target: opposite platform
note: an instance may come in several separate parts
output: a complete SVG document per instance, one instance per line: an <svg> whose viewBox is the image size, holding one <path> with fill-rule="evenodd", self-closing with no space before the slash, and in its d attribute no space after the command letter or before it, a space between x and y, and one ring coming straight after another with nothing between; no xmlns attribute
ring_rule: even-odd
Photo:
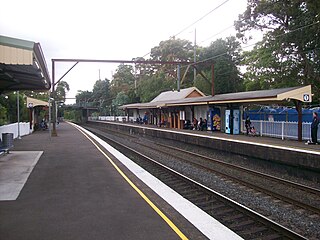
<svg viewBox="0 0 320 240"><path fill-rule="evenodd" d="M301 168L319 172L320 170L320 145L305 145L304 143L295 141L283 141L278 139L262 137L250 137L243 135L229 135L218 132L206 132L187 130L182 130L166 128L159 128L155 126L147 125L141 125L126 123L99 121L90 121L87 123L98 124L108 129L121 131L169 139L210 148L218 150L266 160Z"/></svg>

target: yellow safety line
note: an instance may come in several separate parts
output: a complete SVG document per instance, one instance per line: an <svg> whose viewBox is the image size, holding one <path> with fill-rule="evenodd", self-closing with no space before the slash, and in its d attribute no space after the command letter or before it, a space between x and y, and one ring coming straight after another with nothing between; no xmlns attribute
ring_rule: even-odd
<svg viewBox="0 0 320 240"><path fill-rule="evenodd" d="M89 141L91 141L94 146L106 157L113 166L120 174L130 185L154 210L175 232L180 238L186 240L188 239L163 212L146 196L122 171L114 162L98 145L84 132L79 128L75 126Z"/></svg>

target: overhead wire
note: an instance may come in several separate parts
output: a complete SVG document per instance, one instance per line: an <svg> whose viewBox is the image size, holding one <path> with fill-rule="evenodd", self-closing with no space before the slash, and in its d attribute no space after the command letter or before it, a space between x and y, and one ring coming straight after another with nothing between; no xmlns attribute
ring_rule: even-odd
<svg viewBox="0 0 320 240"><path fill-rule="evenodd" d="M216 58L221 57L228 54L228 52L223 52L225 53L218 54L200 61L194 62L196 63L190 62L190 64L188 65L184 65L179 68L182 69L190 65L197 65L213 59ZM320 23L320 21L316 21L316 22L302 26L284 33L274 36L274 38L280 37L284 35L298 31L303 29ZM245 49L255 45L261 41L258 41L251 44L245 45L247 46L242 47L242 49ZM313 49L311 49L307 51L303 51L305 52L314 51L312 50L317 50L317 48Z"/></svg>
<svg viewBox="0 0 320 240"><path fill-rule="evenodd" d="M231 0L226 0L219 5L214 8L207 13L202 16L198 19L181 30L177 33L170 37L175 37L179 35L183 32L185 31L194 25L199 22L212 13L218 9L229 1ZM142 56L142 58L143 58L151 53L151 51Z"/></svg>
<svg viewBox="0 0 320 240"><path fill-rule="evenodd" d="M231 25L226 28L222 30L217 33L216 33L201 41L198 43L200 44L207 41L212 38L219 35L229 29L235 26L234 25L233 23L232 25Z"/></svg>
<svg viewBox="0 0 320 240"><path fill-rule="evenodd" d="M308 27L315 25L320 23L320 21L319 21L306 25L302 26L296 29L292 30L289 31L275 36L273 37L275 38L291 33L295 32L299 30L301 30ZM215 58L228 54L227 53L226 51L225 53L219 54L203 60L199 61L193 64L197 64L202 63ZM257 43L261 41L257 41L257 42L247 45L241 48L244 49L250 47L257 44Z"/></svg>
<svg viewBox="0 0 320 240"><path fill-rule="evenodd" d="M230 0L225 0L225 1L210 11L201 17L197 20L186 27L184 28L172 37L175 37L179 35L183 32L189 28L202 20L213 12L218 9L229 1Z"/></svg>

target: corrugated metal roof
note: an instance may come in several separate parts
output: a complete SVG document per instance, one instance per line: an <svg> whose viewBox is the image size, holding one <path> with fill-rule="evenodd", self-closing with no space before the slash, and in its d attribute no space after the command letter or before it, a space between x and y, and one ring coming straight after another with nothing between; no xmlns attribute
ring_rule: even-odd
<svg viewBox="0 0 320 240"><path fill-rule="evenodd" d="M179 91L168 91L160 93L157 97L152 100L151 102L157 102L168 101L184 99L185 98L194 91L197 91L200 95L204 96L204 94L199 90L195 87L192 87L188 88L182 89L178 92Z"/></svg>
<svg viewBox="0 0 320 240"><path fill-rule="evenodd" d="M31 62L24 59L21 61L16 62L6 61L6 59L0 59L0 93L4 91L27 90L47 90L51 87L51 82L45 59L40 45L41 44L25 40L18 39L0 35L0 45L9 48L9 56L10 54L14 57L19 55L18 49L26 50L30 50L31 54Z"/></svg>
<svg viewBox="0 0 320 240"><path fill-rule="evenodd" d="M14 38L9 37L0 35L0 44L6 46L14 47L24 49L33 50L34 46L34 42L26 40L25 40Z"/></svg>
<svg viewBox="0 0 320 240"><path fill-rule="evenodd" d="M241 92L235 93L221 94L213 96L210 101L214 101L233 100L239 100L259 98L264 98L275 97L279 94L283 93L300 88L301 87L293 87L289 88L274 89L268 90L261 90L255 91Z"/></svg>
<svg viewBox="0 0 320 240"><path fill-rule="evenodd" d="M208 96L170 100L169 99L165 101L157 102L131 104L123 106L123 108L155 108L173 106L186 105L190 105L215 104L233 103L248 102L257 102L270 101L268 102L277 101L281 101L286 100L282 98L297 99L302 99L302 95L297 98L297 93L302 91L311 95L311 85L307 86L303 86L287 88L276 89L268 90L263 90L243 92L223 94L219 94L214 96ZM298 95L301 95L300 92Z"/></svg>

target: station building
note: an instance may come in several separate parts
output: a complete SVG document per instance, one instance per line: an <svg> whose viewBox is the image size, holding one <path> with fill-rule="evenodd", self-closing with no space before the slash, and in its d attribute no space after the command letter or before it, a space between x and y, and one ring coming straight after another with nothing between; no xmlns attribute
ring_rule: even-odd
<svg viewBox="0 0 320 240"><path fill-rule="evenodd" d="M3 93L23 90L38 91L49 91L51 84L50 77L45 59L40 43L0 35L0 94L5 94ZM31 98L27 98L27 106L29 110L30 130L31 133L40 120L40 111L48 107L48 102L43 101Z"/></svg>
<svg viewBox="0 0 320 240"><path fill-rule="evenodd" d="M179 91L167 91L160 94L150 102L146 103L137 103L120 106L128 116L135 118L147 116L147 123L172 128L183 129L186 120L192 122L193 118L200 119L207 119L207 130L225 132L231 134L239 134L244 128L242 119L244 108L254 104L264 104L266 105L277 104L281 105L290 101L294 102L297 111L301 113L302 109L302 103L310 103L312 100L311 85L306 86L276 89L221 94L206 96L198 89L194 87L183 89Z"/></svg>

